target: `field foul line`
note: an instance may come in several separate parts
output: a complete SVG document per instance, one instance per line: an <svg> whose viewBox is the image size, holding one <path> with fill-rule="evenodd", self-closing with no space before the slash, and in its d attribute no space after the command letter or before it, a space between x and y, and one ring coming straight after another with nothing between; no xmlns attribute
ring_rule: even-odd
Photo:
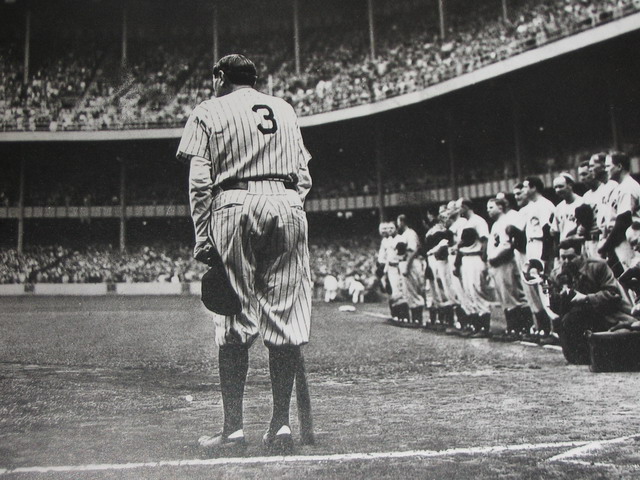
<svg viewBox="0 0 640 480"><path fill-rule="evenodd" d="M327 462L354 461L369 461L382 459L415 458L432 458L462 455L495 454L506 452L515 452L562 448L571 448L575 449L595 442L581 441L564 442L480 447L456 448L438 451L430 450L422 450L387 452L318 455L246 457L232 458L197 459L115 464L94 464L70 466L44 466L22 467L11 469L0 469L0 475L20 473L47 473L51 472L66 473L94 471L113 471L146 468L196 466L245 465L257 464Z"/></svg>
<svg viewBox="0 0 640 480"><path fill-rule="evenodd" d="M575 458L601 449L605 446L625 442L629 440L633 440L640 439L640 434L634 434L636 435L631 435L612 439L590 442L552 457L547 460L549 462L559 462L578 463L582 463L582 461ZM592 462L585 462L590 464Z"/></svg>

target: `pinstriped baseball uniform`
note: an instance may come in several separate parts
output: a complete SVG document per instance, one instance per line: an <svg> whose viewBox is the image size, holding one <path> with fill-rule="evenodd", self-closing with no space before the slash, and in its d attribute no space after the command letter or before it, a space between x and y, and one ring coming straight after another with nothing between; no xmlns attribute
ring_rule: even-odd
<svg viewBox="0 0 640 480"><path fill-rule="evenodd" d="M186 125L177 153L178 159L191 162L190 186L191 211L196 235L195 255L209 243L213 244L221 255L231 282L242 301L242 314L229 317L214 315L217 345L251 344L260 332L267 346L303 345L310 339L311 282L307 241L307 219L302 204L312 184L307 166L310 156L303 143L296 116L292 107L283 100L263 94L251 88L241 88L226 95L208 100L196 107ZM281 179L293 173L299 178L295 189L288 188ZM244 183L244 188L233 188L239 181Z"/></svg>

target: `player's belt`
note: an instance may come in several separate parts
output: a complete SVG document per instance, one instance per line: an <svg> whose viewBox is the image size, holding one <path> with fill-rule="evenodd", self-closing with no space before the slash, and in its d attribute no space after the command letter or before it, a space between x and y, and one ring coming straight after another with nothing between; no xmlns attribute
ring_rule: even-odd
<svg viewBox="0 0 640 480"><path fill-rule="evenodd" d="M276 176L272 177L253 177L241 180L233 179L226 180L217 186L221 191L236 190L249 190L249 182L263 181L276 182L282 182L286 189L296 190L296 186L294 182L292 182L290 177L279 177Z"/></svg>
<svg viewBox="0 0 640 480"><path fill-rule="evenodd" d="M461 256L481 256L482 254L482 252L480 251L475 251L473 252L460 252Z"/></svg>

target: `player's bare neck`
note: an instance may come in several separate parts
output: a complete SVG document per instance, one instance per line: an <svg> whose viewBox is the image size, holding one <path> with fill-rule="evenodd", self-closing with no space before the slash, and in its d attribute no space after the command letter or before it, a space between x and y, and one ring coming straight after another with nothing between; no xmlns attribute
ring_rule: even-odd
<svg viewBox="0 0 640 480"><path fill-rule="evenodd" d="M253 88L247 85L237 85L231 84L227 86L226 86L219 91L217 95L217 98L224 96L239 90L246 89L248 89Z"/></svg>

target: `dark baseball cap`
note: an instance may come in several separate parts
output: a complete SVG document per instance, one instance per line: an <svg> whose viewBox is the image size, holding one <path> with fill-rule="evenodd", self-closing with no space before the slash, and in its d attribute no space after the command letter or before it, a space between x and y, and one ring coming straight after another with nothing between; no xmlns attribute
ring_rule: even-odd
<svg viewBox="0 0 640 480"><path fill-rule="evenodd" d="M224 72L229 81L237 85L245 85L254 86L257 79L257 71L254 63L242 54L230 54L220 59L213 67L213 73L214 77L218 76L220 71Z"/></svg>
<svg viewBox="0 0 640 480"><path fill-rule="evenodd" d="M204 305L207 309L217 314L229 316L241 313L242 309L241 302L231 283L227 274L226 269L220 256L215 249L212 249L207 262L210 268L203 276L201 282L201 298Z"/></svg>

